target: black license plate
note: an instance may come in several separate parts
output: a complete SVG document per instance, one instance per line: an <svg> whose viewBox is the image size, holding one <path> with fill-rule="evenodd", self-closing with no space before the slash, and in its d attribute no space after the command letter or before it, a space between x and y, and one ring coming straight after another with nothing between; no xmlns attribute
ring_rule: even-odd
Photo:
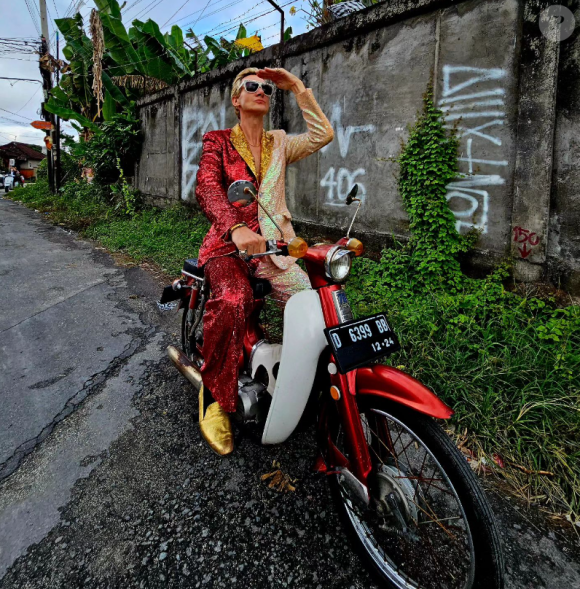
<svg viewBox="0 0 580 589"><path fill-rule="evenodd" d="M384 314L378 314L364 319L349 321L338 326L325 329L325 334L334 355L339 371L343 374L372 360L387 356L400 349L399 343Z"/></svg>

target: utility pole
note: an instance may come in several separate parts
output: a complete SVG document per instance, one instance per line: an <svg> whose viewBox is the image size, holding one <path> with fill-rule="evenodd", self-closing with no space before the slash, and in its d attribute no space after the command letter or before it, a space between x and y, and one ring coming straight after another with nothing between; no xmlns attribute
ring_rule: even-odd
<svg viewBox="0 0 580 589"><path fill-rule="evenodd" d="M60 188L61 178L61 147L60 143L61 139L60 134L60 117L56 115L56 172L55 179L56 191L58 192ZM59 34L57 30L56 35L56 57L57 63L59 60ZM57 65L56 72L56 83L58 87L60 77L60 67L61 66Z"/></svg>
<svg viewBox="0 0 580 589"><path fill-rule="evenodd" d="M46 39L47 47L47 51L50 52L49 37L48 21L46 4L46 0L39 0L39 7L41 19L41 30L42 36Z"/></svg>
<svg viewBox="0 0 580 589"><path fill-rule="evenodd" d="M52 87L52 78L50 70L42 67L42 57L49 55L49 36L47 10L45 0L39 0L39 9L41 17L41 30L42 34L40 70L43 81L44 97L44 101L42 105L42 113L45 120L54 123L54 117L45 109L44 105L49 97L49 92ZM47 148L47 161L49 185L51 192L54 192L54 165L52 149ZM51 148L53 139L52 129L46 133L50 139Z"/></svg>

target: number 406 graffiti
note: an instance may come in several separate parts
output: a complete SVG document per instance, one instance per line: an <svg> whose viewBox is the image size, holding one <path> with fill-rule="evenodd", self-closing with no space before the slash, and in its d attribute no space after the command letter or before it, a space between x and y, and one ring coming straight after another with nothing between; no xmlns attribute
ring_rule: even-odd
<svg viewBox="0 0 580 589"><path fill-rule="evenodd" d="M320 186L327 189L327 193L324 204L339 206L344 206L347 195L355 183L358 183L359 190L357 196L363 200L366 193L365 187L359 182L357 182L357 177L365 175L365 170L360 168L352 172L345 168L340 168L337 173L334 167L330 167L320 183Z"/></svg>

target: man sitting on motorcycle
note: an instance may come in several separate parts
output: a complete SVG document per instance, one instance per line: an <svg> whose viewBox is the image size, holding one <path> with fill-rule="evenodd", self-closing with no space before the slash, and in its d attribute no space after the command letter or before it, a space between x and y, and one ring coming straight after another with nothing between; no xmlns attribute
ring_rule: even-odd
<svg viewBox="0 0 580 589"><path fill-rule="evenodd" d="M235 412L237 401L238 362L242 353L246 322L253 306L253 293L249 280L250 276L270 280L273 290L272 296L283 305L296 292L311 287L308 277L291 257L267 256L246 262L238 254L250 255L266 252L266 240L279 237L275 226L254 201L245 207L239 202L232 204L227 197L227 190L232 181L247 180L254 184L261 202L283 231L286 242L295 236L285 198L285 167L317 151L332 141L334 135L331 125L317 103L310 89L306 89L301 80L283 68L246 68L235 77L231 93L231 100L240 122L231 129L208 132L203 136L203 149L197 176L196 198L212 225L200 248L198 264L203 267L213 294L205 309L203 355L205 361L201 370L204 384L200 392L200 426L202 434L213 450L222 455L233 452L233 433L228 413ZM269 110L271 97L275 88L293 91L307 125L307 132L297 136L287 135L284 130L264 131L263 121Z"/></svg>

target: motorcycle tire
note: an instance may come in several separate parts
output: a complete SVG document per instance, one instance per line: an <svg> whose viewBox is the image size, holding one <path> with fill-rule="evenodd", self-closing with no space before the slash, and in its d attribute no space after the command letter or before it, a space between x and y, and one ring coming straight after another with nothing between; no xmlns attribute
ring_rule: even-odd
<svg viewBox="0 0 580 589"><path fill-rule="evenodd" d="M415 523L428 524L416 527L417 535L409 545L417 553L411 556L402 545L405 541L405 531L398 531L399 536L383 542L383 555L372 545L371 536L381 538L382 529L388 528L383 521L374 536L366 520L379 519L376 513L371 515L371 508L359 508L347 495L336 474L328 476L332 495L348 534L356 550L367 564L381 587L401 589L504 589L504 563L500 540L493 514L478 480L465 458L435 420L383 399L371 396L358 396L357 401L369 447L380 447L384 455L397 456L397 452L385 451L386 446L401 446L409 440L411 451L422 447L425 451L424 465L427 458L439 467L442 478L433 477L422 480L422 471L414 477L407 471L417 469L417 461L409 460L414 466L405 467L403 455L399 455L399 463L375 464L373 470L381 469L382 487L388 482L386 494L396 497L397 506L405 502L405 489L393 493L394 485L407 486L407 500L413 490L415 499L405 503L415 510ZM453 518L442 519L432 508L423 491L428 481L435 492L448 483L456 499L443 495L444 503L458 502L457 513L462 514L465 521L449 523ZM418 540L425 536L429 524L436 527L430 534L445 538L442 544L452 544L443 532L446 526L458 546L469 545L469 565L457 565L457 571L464 567L463 578L458 579L451 551L446 547L441 548L430 540L423 545ZM393 436L388 424L389 419L401 431L402 441L393 443ZM376 502L381 486L369 481L373 505L380 505ZM402 566L397 567L389 555L401 553ZM450 563L442 563L437 571L433 565L440 558L446 558ZM413 568L418 571L413 577L406 573ZM413 526L409 524L407 533L412 533ZM461 536L470 534L470 538L461 540ZM404 477L392 475L401 474L401 470L406 472ZM365 429L370 419L374 425ZM381 510L382 518L386 510ZM388 517L393 518L393 510ZM402 514L402 509L395 507Z"/></svg>

